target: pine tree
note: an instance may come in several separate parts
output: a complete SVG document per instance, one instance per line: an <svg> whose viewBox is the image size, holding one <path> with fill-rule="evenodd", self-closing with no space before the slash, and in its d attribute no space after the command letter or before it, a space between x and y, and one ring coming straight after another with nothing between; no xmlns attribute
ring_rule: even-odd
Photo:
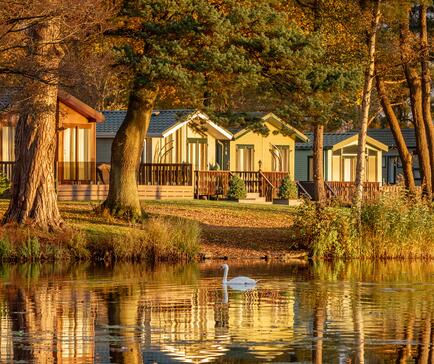
<svg viewBox="0 0 434 364"><path fill-rule="evenodd" d="M203 0L187 0L174 2L158 0L125 1L117 20L119 27L111 34L121 46L117 48L120 63L131 71L132 85L126 118L117 133L113 142L109 194L103 206L115 214L134 216L142 215L137 191L136 174L140 161L140 155L154 105L171 88L189 100L191 106L209 105L215 108L229 108L233 95L249 95L250 90L261 87L267 92L293 87L298 89L306 75L303 65L308 65L314 53L315 45L289 18L288 12L277 1L223 0L211 1ZM204 99L215 95L212 103Z"/></svg>

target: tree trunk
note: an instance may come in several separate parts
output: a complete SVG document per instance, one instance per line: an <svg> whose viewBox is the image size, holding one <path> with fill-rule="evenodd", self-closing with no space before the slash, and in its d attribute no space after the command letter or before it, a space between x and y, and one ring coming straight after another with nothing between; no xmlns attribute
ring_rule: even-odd
<svg viewBox="0 0 434 364"><path fill-rule="evenodd" d="M369 117L371 98L372 85L375 74L375 57L377 32L381 14L380 9L380 0L376 0L374 5L372 21L368 39L368 64L365 73L365 80L363 92L362 109L362 114L359 134L358 137L358 145L356 171L355 188L356 189L353 203L357 210L361 211L363 196L363 191L365 176L365 172L366 158L365 154L367 131L369 121Z"/></svg>
<svg viewBox="0 0 434 364"><path fill-rule="evenodd" d="M137 186L137 172L139 167L143 145L149 125L153 109L158 91L146 89L141 86L136 85L130 95L127 114L113 141L111 152L111 159L110 182L108 196L102 206L108 209L112 214L132 218L141 216L141 209Z"/></svg>
<svg viewBox="0 0 434 364"><path fill-rule="evenodd" d="M20 224L27 223L45 230L56 230L61 228L63 224L57 205L57 195L55 189L55 177L54 173L57 136L56 134L57 112L58 67L63 56L63 50L55 44L59 36L59 22L54 18L33 28L29 33L32 46L30 52L34 66L40 75L40 80L28 83L29 91L28 101L22 110L16 127L15 146L16 159L12 184L12 194L9 206L4 218L3 223L14 222Z"/></svg>
<svg viewBox="0 0 434 364"><path fill-rule="evenodd" d="M387 95L384 83L381 76L377 75L376 82L377 90L383 110L385 114L396 143L400 158L402 163L404 176L405 185L406 189L411 196L414 196L416 192L413 170L413 165L412 156L408 149L404 138L402 134L398 119L393 109L390 101Z"/></svg>
<svg viewBox="0 0 434 364"><path fill-rule="evenodd" d="M408 15L400 25L400 39L401 57L404 71L410 94L410 100L412 115L416 137L416 143L419 162L418 160L422 181L423 192L430 200L432 196L431 170L429 149L428 147L426 129L423 115L422 96L422 84L418 72L413 64L413 59L414 53L410 45L409 32L410 32Z"/></svg>
<svg viewBox="0 0 434 364"><path fill-rule="evenodd" d="M432 121L431 108L431 75L429 63L429 49L428 42L427 19L427 5L420 5L420 37L422 81L422 102L423 116L428 142L431 171L431 185L432 183L431 191L434 191L434 126Z"/></svg>
<svg viewBox="0 0 434 364"><path fill-rule="evenodd" d="M324 125L314 125L313 156L313 169L314 191L314 200L317 201L320 206L323 205L326 198L325 184L324 180L323 149Z"/></svg>

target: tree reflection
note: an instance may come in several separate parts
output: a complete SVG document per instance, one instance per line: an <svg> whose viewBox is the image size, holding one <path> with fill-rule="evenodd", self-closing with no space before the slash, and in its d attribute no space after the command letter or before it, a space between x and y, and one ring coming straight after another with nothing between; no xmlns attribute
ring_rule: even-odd
<svg viewBox="0 0 434 364"><path fill-rule="evenodd" d="M293 361L318 363L341 362L363 363L378 362L401 362L434 363L434 298L431 291L434 281L434 264L427 262L358 262L349 263L335 262L317 262L311 265L274 263L230 266L234 273L260 277L262 281L253 291L241 292L222 287L220 277L216 274L218 263L202 265L175 266L163 265L153 269L133 264L119 264L112 267L78 266L8 266L0 269L0 362L79 363L106 362L140 364L147 362L181 361L188 362L230 362Z"/></svg>

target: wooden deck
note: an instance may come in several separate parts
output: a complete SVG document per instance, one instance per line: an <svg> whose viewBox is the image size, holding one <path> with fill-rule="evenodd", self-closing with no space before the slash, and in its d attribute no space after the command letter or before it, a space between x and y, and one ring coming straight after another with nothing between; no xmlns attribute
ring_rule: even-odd
<svg viewBox="0 0 434 364"><path fill-rule="evenodd" d="M277 198L278 192L282 179L289 175L285 172L273 172L251 171L195 171L195 189L194 193L196 198L200 198L202 196L210 197L221 196L223 197L227 195L229 186L229 181L232 176L237 176L244 181L248 193L258 193L261 197L265 197L267 201L271 201L275 198Z"/></svg>
<svg viewBox="0 0 434 364"><path fill-rule="evenodd" d="M109 185L83 185L85 184L79 185L58 185L58 199L62 201L99 201L104 200L107 196ZM193 186L178 186L156 185L138 185L139 198L142 200L156 200L179 199L193 199L194 195Z"/></svg>

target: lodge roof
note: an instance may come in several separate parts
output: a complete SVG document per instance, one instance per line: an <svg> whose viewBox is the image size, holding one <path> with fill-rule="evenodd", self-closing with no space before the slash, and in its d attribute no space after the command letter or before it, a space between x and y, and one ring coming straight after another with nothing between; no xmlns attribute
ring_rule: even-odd
<svg viewBox="0 0 434 364"><path fill-rule="evenodd" d="M368 135L386 145L390 148L396 148L396 143L393 135L390 129L368 129ZM401 129L404 139L406 143L407 147L411 149L416 148L416 140L415 133L413 128L404 128Z"/></svg>
<svg viewBox="0 0 434 364"><path fill-rule="evenodd" d="M355 130L350 132L339 133L337 132L330 132L324 133L323 148L326 149L331 149L334 145L339 143L353 136L358 133ZM313 132L306 132L305 135L310 139L304 143L296 143L296 149L303 150L309 150L313 148Z"/></svg>
<svg viewBox="0 0 434 364"><path fill-rule="evenodd" d="M195 112L193 109L171 109L167 110L154 110L152 114L150 124L148 130L148 137L161 137L164 132L183 119ZM97 126L97 135L102 136L113 137L117 132L119 128L126 116L127 110L116 110L114 111L103 111L106 120L105 123L99 124Z"/></svg>
<svg viewBox="0 0 434 364"><path fill-rule="evenodd" d="M392 133L390 129L368 129L368 136L386 145L390 149L396 148L395 140ZM332 149L334 145L335 145L353 136L359 132L355 129L354 131L344 132L343 133L337 132L328 132L324 133L324 149ZM414 129L410 128L405 128L401 130L406 143L408 148L416 148L416 141L415 136ZM309 138L309 141L305 143L296 143L296 149L301 150L309 150L313 148L313 132L308 132L304 134Z"/></svg>
<svg viewBox="0 0 434 364"><path fill-rule="evenodd" d="M163 137L172 128L178 123L187 119L195 113L204 114L197 110L191 109L168 109L166 110L154 110L151 119L147 135L149 137ZM127 110L115 110L113 111L103 111L106 120L104 124L97 125L97 137L104 138L113 138L126 116ZM258 112L248 112L246 113L239 113L240 116L244 116L248 118L256 118L266 120L272 119L277 122L286 127L287 131L293 134L296 139L300 141L306 141L305 135L282 120L272 113ZM245 126L229 126L224 128L220 127L223 131L229 132L237 138L237 134L250 130ZM208 122L212 123L211 119L207 118ZM219 127L216 123L213 127Z"/></svg>
<svg viewBox="0 0 434 364"><path fill-rule="evenodd" d="M94 109L88 105L67 92L60 89L59 88L57 97L59 101L66 105L77 112L81 114L87 118L91 121L99 123L103 122L104 118L103 114ZM0 95L0 114L2 111L11 112L17 112L17 110L11 110L16 101L15 98L19 92L17 89L10 88L3 91Z"/></svg>

